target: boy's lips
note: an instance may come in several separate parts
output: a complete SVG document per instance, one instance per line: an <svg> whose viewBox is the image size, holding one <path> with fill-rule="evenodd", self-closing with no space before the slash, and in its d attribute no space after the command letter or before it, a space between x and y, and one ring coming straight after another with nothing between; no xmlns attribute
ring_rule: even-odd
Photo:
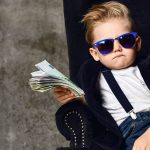
<svg viewBox="0 0 150 150"><path fill-rule="evenodd" d="M125 55L121 54L116 56L113 58L113 59L124 56Z"/></svg>

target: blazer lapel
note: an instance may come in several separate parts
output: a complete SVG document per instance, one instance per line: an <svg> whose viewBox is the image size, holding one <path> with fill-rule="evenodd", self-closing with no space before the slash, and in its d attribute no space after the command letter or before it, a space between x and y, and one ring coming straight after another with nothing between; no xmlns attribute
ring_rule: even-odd
<svg viewBox="0 0 150 150"><path fill-rule="evenodd" d="M97 83L98 77L100 74L101 68L103 67L100 62L96 62L92 60L90 60L84 65L84 69L81 69L81 75L80 79L81 81L81 85L85 93L85 97L89 106L91 110L94 114L99 122L104 126L110 130L115 134L119 136L121 136L120 130L119 130L118 126L113 118L108 112L105 108L102 107L102 104L103 100L101 94L99 90L99 87Z"/></svg>

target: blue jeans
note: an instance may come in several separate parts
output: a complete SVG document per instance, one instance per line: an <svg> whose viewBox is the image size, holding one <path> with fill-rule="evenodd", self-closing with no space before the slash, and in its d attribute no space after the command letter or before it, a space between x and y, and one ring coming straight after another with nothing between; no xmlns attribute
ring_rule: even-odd
<svg viewBox="0 0 150 150"><path fill-rule="evenodd" d="M137 119L134 120L130 117L129 117L122 123L121 124L119 127L122 133L123 137L125 141L125 150L132 150L133 145L136 139L142 135L150 126L150 111L146 112L142 112L136 113L137 115Z"/></svg>

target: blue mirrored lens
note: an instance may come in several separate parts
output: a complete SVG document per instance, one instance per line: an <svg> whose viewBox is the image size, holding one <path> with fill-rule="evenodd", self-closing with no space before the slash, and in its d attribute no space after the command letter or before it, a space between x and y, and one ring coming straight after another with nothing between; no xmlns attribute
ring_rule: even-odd
<svg viewBox="0 0 150 150"><path fill-rule="evenodd" d="M132 48L134 46L136 39L136 35L135 37L132 33L128 33L126 34L125 34L117 38L122 46L125 48Z"/></svg>
<svg viewBox="0 0 150 150"><path fill-rule="evenodd" d="M97 47L99 51L103 54L107 54L111 52L113 49L113 44L114 40L112 39L106 39L108 40L104 40L98 43Z"/></svg>

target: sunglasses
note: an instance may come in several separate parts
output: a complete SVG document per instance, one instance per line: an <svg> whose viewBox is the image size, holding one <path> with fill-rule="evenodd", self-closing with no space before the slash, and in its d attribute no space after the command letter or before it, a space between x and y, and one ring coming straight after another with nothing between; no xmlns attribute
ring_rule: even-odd
<svg viewBox="0 0 150 150"><path fill-rule="evenodd" d="M114 45L114 40L118 40L122 47L125 48L132 48L134 46L136 39L138 35L137 32L131 32L123 34L118 37L114 39L105 39L97 42L93 44L93 47L98 49L99 50L101 54L106 55L104 54L108 54L113 51Z"/></svg>

